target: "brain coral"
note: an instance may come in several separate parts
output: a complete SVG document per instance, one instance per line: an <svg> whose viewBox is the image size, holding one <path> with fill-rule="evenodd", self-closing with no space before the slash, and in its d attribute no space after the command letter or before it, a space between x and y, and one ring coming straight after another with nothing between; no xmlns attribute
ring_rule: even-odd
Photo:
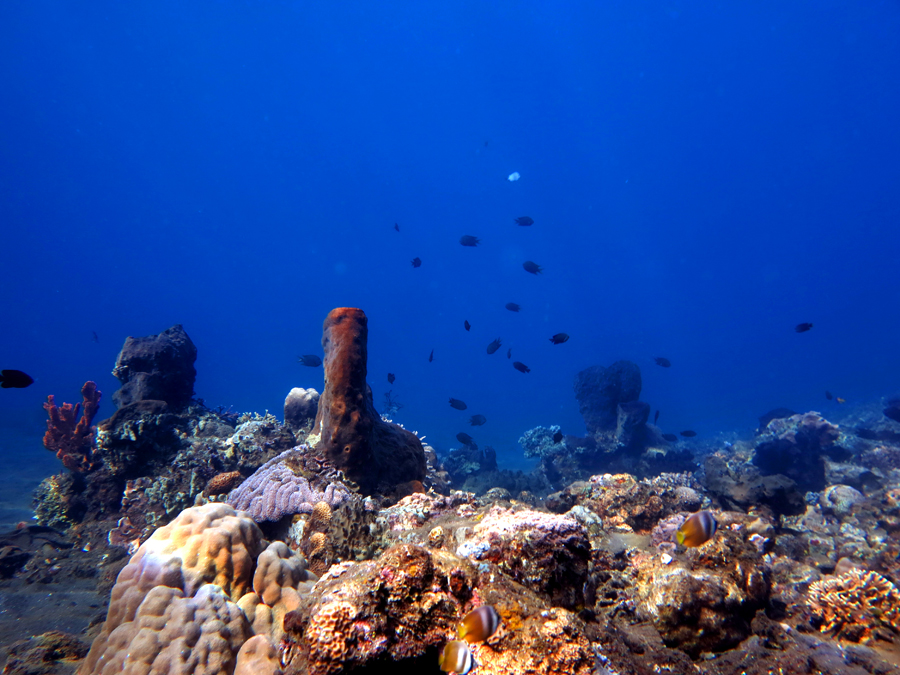
<svg viewBox="0 0 900 675"><path fill-rule="evenodd" d="M294 472L291 460L301 453L307 450L306 446L298 446L275 457L264 464L228 496L227 502L239 510L245 511L257 522L280 520L285 515L301 513L312 513L315 504L323 501L334 507L340 504L348 498L350 493L346 487L338 483L330 483L322 493L313 489L306 478Z"/></svg>
<svg viewBox="0 0 900 675"><path fill-rule="evenodd" d="M820 629L824 632L832 632L838 637L855 641L867 642L876 637L875 630L882 626L900 631L900 592L888 579L875 572L853 569L837 577L816 582L809 586L809 603L814 613L823 621Z"/></svg>
<svg viewBox="0 0 900 675"><path fill-rule="evenodd" d="M305 561L293 555L285 545L277 541L266 548L262 533L254 522L225 503L210 503L184 510L170 524L157 530L138 550L119 574L112 593L106 622L78 672L82 675L166 673L215 675L242 672L239 650L256 632L260 638L242 657L260 663L271 661L272 640L280 638L283 614L299 605L299 592L305 591ZM260 675L273 675L277 670L259 670Z"/></svg>

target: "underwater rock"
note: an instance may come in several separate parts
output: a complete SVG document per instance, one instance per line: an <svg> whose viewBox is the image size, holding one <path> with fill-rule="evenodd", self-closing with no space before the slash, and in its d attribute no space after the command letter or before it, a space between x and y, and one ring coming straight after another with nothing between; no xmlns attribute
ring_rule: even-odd
<svg viewBox="0 0 900 675"><path fill-rule="evenodd" d="M866 501L865 496L857 490L847 485L838 485L830 485L820 496L820 504L824 510L832 512L838 517L842 517L850 514L857 505L862 504Z"/></svg>
<svg viewBox="0 0 900 675"><path fill-rule="evenodd" d="M729 458L720 453L716 453L707 457L704 463L703 485L711 492L721 498L729 506L747 508L757 505L765 505L772 509L776 514L797 515L805 511L806 505L804 498L795 481L781 474L762 476L759 468L733 458Z"/></svg>
<svg viewBox="0 0 900 675"><path fill-rule="evenodd" d="M113 373L123 386L111 396L119 408L141 400L163 400L175 409L188 405L193 395L196 372L194 365L198 350L179 323L157 335L127 338L117 358Z"/></svg>
<svg viewBox="0 0 900 675"><path fill-rule="evenodd" d="M552 609L538 596L501 574L481 574L471 562L447 551L397 543L373 561L335 565L317 583L311 595L305 597L300 608L285 617L285 657L287 674L330 675L351 672L437 672L437 657L441 648L456 636L457 625L467 612L483 604L491 604L500 615L501 628L485 642L469 645L481 672L520 675L527 673L565 673L591 675L597 656L587 637L585 624L572 613L560 608Z"/></svg>
<svg viewBox="0 0 900 675"><path fill-rule="evenodd" d="M826 486L823 456L827 455L836 460L846 459L848 452L837 444L840 437L839 429L813 411L800 415L771 420L766 427L766 433L760 436L752 461L764 475L781 474L793 480L801 491L821 491Z"/></svg>
<svg viewBox="0 0 900 675"><path fill-rule="evenodd" d="M388 493L393 486L413 480L423 481L426 476L426 461L422 443L416 435L395 424L384 422L375 410L370 390L366 383L367 363L367 317L362 310L354 308L336 308L330 312L323 325L323 340L325 381L312 434L319 439L315 447L367 493L383 488Z"/></svg>
<svg viewBox="0 0 900 675"><path fill-rule="evenodd" d="M566 516L527 510L517 511L494 506L474 528L472 537L465 540L457 549L457 554L478 561L490 561L511 578L548 598L552 605L571 609L584 605L583 587L587 579L590 545L585 529L575 520Z"/></svg>
<svg viewBox="0 0 900 675"><path fill-rule="evenodd" d="M635 401L639 398L642 386L640 368L633 362L623 360L613 363L610 367L593 366L579 372L576 376L574 386L576 398L589 435L593 436L602 431L612 431L616 429L619 404Z"/></svg>
<svg viewBox="0 0 900 675"><path fill-rule="evenodd" d="M637 446L642 446L646 435L646 425L649 419L650 407L648 403L640 401L621 402L617 407L617 419L615 436L617 447L621 449L631 449Z"/></svg>
<svg viewBox="0 0 900 675"><path fill-rule="evenodd" d="M3 671L4 675L52 675L56 673L69 672L72 663L83 658L88 652L88 646L75 636L58 631L49 631L42 634L18 641L8 646L6 650L6 664Z"/></svg>
<svg viewBox="0 0 900 675"><path fill-rule="evenodd" d="M305 389L296 387L291 389L285 400L284 407L284 417L285 425L295 432L309 429L314 422L317 414L320 393L313 388Z"/></svg>
<svg viewBox="0 0 900 675"><path fill-rule="evenodd" d="M736 646L750 635L750 623L757 611L765 606L770 588L767 569L762 560L763 552L754 544L753 535L746 530L753 518L744 514L716 512L715 516L721 525L715 537L701 547L691 549L686 553L687 567L665 565L656 556L635 560L639 577L635 589L638 615L653 622L667 646L679 648L695 659L703 652L719 652Z"/></svg>

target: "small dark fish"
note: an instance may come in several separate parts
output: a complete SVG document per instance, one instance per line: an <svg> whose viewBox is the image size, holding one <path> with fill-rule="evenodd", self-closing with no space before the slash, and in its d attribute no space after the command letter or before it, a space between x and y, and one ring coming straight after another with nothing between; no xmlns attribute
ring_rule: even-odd
<svg viewBox="0 0 900 675"><path fill-rule="evenodd" d="M659 410L656 410L654 417L654 424L656 424L657 423L659 418L660 412Z"/></svg>
<svg viewBox="0 0 900 675"><path fill-rule="evenodd" d="M469 247L473 247L477 246L480 241L478 238L471 235L465 235L461 237L460 242L461 245Z"/></svg>
<svg viewBox="0 0 900 675"><path fill-rule="evenodd" d="M2 370L0 373L0 387L5 388L25 388L33 384L34 380L30 376L23 372L18 370Z"/></svg>
<svg viewBox="0 0 900 675"><path fill-rule="evenodd" d="M530 372L530 368L529 368L524 364L520 362L517 361L512 363L515 369L523 373L527 373Z"/></svg>
<svg viewBox="0 0 900 675"><path fill-rule="evenodd" d="M500 617L494 607L489 605L484 605L468 613L462 620L458 628L459 637L469 643L480 642L486 640L494 634L500 625Z"/></svg>
<svg viewBox="0 0 900 675"><path fill-rule="evenodd" d="M696 432L692 430L685 430L680 432L681 435L685 437L689 438L697 436Z"/></svg>
<svg viewBox="0 0 900 675"><path fill-rule="evenodd" d="M463 432L461 432L456 435L457 440L465 445L472 446L475 440L469 435Z"/></svg>
<svg viewBox="0 0 900 675"><path fill-rule="evenodd" d="M414 257L416 258L412 259L411 263L414 268L417 268L421 266L422 262L420 258L418 257Z"/></svg>
<svg viewBox="0 0 900 675"><path fill-rule="evenodd" d="M676 539L678 543L687 547L697 547L711 540L715 535L717 528L717 522L713 516L707 511L700 511L688 517L676 533Z"/></svg>
<svg viewBox="0 0 900 675"><path fill-rule="evenodd" d="M478 414L470 417L470 425L475 426L480 426L485 424L487 420L485 416Z"/></svg>
<svg viewBox="0 0 900 675"><path fill-rule="evenodd" d="M515 223L520 226L529 226L533 225L534 221L533 219L527 216L521 216L523 217L518 217L514 219Z"/></svg>
<svg viewBox="0 0 900 675"><path fill-rule="evenodd" d="M519 312L521 308L521 306L516 303L514 303L510 302L505 305L505 308L510 311L515 312Z"/></svg>
<svg viewBox="0 0 900 675"><path fill-rule="evenodd" d="M493 341L487 346L487 354L492 354L496 352L500 348L501 344L501 340L502 339L498 338Z"/></svg>
<svg viewBox="0 0 900 675"><path fill-rule="evenodd" d="M392 373L388 373L387 378L389 383L392 384L395 382L395 375Z"/></svg>
<svg viewBox="0 0 900 675"><path fill-rule="evenodd" d="M431 362L433 361L434 351L435 350L432 350L429 356L428 361Z"/></svg>
<svg viewBox="0 0 900 675"><path fill-rule="evenodd" d="M664 433L666 434L662 434L662 438L669 442L673 442L677 441L677 436L674 434L668 433Z"/></svg>
<svg viewBox="0 0 900 675"><path fill-rule="evenodd" d="M92 331L92 340L94 343L98 343L99 342L99 338L96 332L94 331Z"/></svg>
<svg viewBox="0 0 900 675"><path fill-rule="evenodd" d="M452 408L459 410L463 410L467 409L466 403L458 399L450 398L449 403Z"/></svg>
<svg viewBox="0 0 900 675"><path fill-rule="evenodd" d="M471 327L471 324L466 320L464 320L464 327L466 331L469 331Z"/></svg>
<svg viewBox="0 0 900 675"><path fill-rule="evenodd" d="M532 261L527 261L523 264L523 268L528 272L532 274L536 275L542 272L542 268L537 264Z"/></svg>
<svg viewBox="0 0 900 675"><path fill-rule="evenodd" d="M833 399L833 394L829 391L826 390L825 392L825 396L828 401L829 399L829 401Z"/></svg>
<svg viewBox="0 0 900 675"><path fill-rule="evenodd" d="M566 342L570 339L570 335L563 333L558 333L553 336L549 339L551 343L555 345L562 344Z"/></svg>
<svg viewBox="0 0 900 675"><path fill-rule="evenodd" d="M508 349L507 358L510 359L511 357L511 348Z"/></svg>
<svg viewBox="0 0 900 675"><path fill-rule="evenodd" d="M657 365L667 368L671 367L671 362L667 358L661 357L655 357L654 360Z"/></svg>
<svg viewBox="0 0 900 675"><path fill-rule="evenodd" d="M796 333L801 333L809 331L813 327L813 323L799 323L795 328Z"/></svg>
<svg viewBox="0 0 900 675"><path fill-rule="evenodd" d="M557 444L561 442L563 440L564 436L564 435L561 431L557 431L552 437L553 443Z"/></svg>
<svg viewBox="0 0 900 675"><path fill-rule="evenodd" d="M319 356L313 355L304 355L297 358L302 365L310 367L316 367L320 366L322 362Z"/></svg>
<svg viewBox="0 0 900 675"><path fill-rule="evenodd" d="M399 232L400 231L399 224L397 223L395 223L394 226L395 231Z"/></svg>

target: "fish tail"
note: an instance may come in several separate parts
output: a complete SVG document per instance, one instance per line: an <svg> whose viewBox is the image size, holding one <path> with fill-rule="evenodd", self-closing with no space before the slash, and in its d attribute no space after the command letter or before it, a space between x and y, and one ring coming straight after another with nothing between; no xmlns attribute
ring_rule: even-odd
<svg viewBox="0 0 900 675"><path fill-rule="evenodd" d="M679 530L676 534L676 538L677 542L680 546L684 544L685 536L684 532L680 531Z"/></svg>

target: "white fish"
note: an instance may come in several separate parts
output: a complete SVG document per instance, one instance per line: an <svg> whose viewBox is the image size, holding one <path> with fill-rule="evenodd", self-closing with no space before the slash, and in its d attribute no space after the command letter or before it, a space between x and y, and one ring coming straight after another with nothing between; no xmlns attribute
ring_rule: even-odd
<svg viewBox="0 0 900 675"><path fill-rule="evenodd" d="M520 179L520 177L521 177L519 172L512 172L508 177L509 182L514 182Z"/></svg>

